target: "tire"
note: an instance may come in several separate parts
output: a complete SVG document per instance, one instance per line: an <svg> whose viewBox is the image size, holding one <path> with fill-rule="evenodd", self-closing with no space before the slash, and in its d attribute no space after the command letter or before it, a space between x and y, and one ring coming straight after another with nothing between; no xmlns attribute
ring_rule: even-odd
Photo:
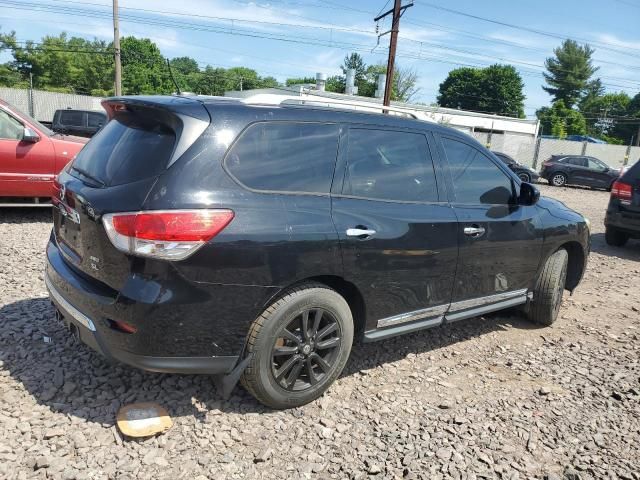
<svg viewBox="0 0 640 480"><path fill-rule="evenodd" d="M274 302L253 322L248 335L246 352L253 356L242 376L241 383L260 403L275 409L293 408L309 403L321 396L341 373L348 359L351 349L354 331L352 313L345 299L335 291L322 284L309 283L288 290ZM303 332L303 323L306 318L307 329Z"/></svg>
<svg viewBox="0 0 640 480"><path fill-rule="evenodd" d="M629 239L628 235L614 228L606 227L605 234L605 242L610 246L621 247L625 245Z"/></svg>
<svg viewBox="0 0 640 480"><path fill-rule="evenodd" d="M549 184L553 186L560 187L565 186L567 183L567 176L563 173L553 173L549 180Z"/></svg>
<svg viewBox="0 0 640 480"><path fill-rule="evenodd" d="M562 302L567 273L568 257L568 253L565 249L560 249L548 258L537 280L533 293L533 299L528 307L528 315L529 319L541 325L550 326L556 321L560 306Z"/></svg>
<svg viewBox="0 0 640 480"><path fill-rule="evenodd" d="M531 178L529 174L522 172L518 174L518 176L522 181L527 183L531 183Z"/></svg>

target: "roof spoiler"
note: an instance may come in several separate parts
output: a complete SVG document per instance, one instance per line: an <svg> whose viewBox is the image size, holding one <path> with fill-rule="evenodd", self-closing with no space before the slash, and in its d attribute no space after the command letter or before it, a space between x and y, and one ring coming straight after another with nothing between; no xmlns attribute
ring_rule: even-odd
<svg viewBox="0 0 640 480"><path fill-rule="evenodd" d="M210 115L202 103L192 98L172 96L127 96L123 97L113 97L105 99L101 103L105 109L110 120L120 113L149 114L153 120L167 126L174 131L176 138L175 146L167 166L171 166L198 139L209 125L211 121Z"/></svg>

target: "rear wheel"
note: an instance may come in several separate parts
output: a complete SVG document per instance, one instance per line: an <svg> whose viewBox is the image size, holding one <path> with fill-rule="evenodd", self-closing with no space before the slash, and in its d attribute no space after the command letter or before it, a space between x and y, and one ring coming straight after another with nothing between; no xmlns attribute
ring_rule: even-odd
<svg viewBox="0 0 640 480"><path fill-rule="evenodd" d="M313 401L323 394L343 370L350 353L353 337L353 321L350 309L344 298L335 291L321 284L307 284L290 290L266 309L253 323L248 337L247 350L253 357L243 375L242 384L257 400L269 407L279 409L297 407Z"/></svg>
<svg viewBox="0 0 640 480"><path fill-rule="evenodd" d="M531 182L531 178L530 175L524 172L522 172L518 174L518 177L524 182L529 183Z"/></svg>
<svg viewBox="0 0 640 480"><path fill-rule="evenodd" d="M567 176L563 173L557 173L553 174L550 180L550 184L557 187L561 187L566 185L567 181Z"/></svg>
<svg viewBox="0 0 640 480"><path fill-rule="evenodd" d="M528 307L528 317L535 322L544 325L550 325L554 323L557 317L563 297L566 280L568 260L568 254L566 250L560 249L548 258L539 277L538 278L533 293L533 299Z"/></svg>
<svg viewBox="0 0 640 480"><path fill-rule="evenodd" d="M605 231L605 240L608 245L613 246L620 247L625 245L629 239L628 235L616 229L611 227L607 227Z"/></svg>

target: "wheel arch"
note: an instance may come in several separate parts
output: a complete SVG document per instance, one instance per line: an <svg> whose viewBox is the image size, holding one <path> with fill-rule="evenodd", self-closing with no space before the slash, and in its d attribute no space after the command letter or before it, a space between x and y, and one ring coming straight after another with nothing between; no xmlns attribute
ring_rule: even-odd
<svg viewBox="0 0 640 480"><path fill-rule="evenodd" d="M285 292L293 288L298 287L307 283L320 283L334 290L342 296L347 302L352 313L354 325L354 340L361 338L365 330L366 318L366 312L364 299L358 288L352 283L337 275L321 275L301 279L280 289L277 294L270 297L264 304L263 309L267 308L271 304L275 301Z"/></svg>
<svg viewBox="0 0 640 480"><path fill-rule="evenodd" d="M558 249L565 249L569 254L567 269L567 275L565 284L565 288L571 292L577 287L584 273L586 265L586 259L587 255L583 246L578 241L571 241L560 245Z"/></svg>

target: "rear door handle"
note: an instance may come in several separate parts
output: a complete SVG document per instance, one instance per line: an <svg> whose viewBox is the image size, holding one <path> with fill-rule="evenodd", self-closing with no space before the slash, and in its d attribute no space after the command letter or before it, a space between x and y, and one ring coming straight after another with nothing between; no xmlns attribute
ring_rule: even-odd
<svg viewBox="0 0 640 480"><path fill-rule="evenodd" d="M346 235L350 237L368 237L376 234L376 231L371 229L361 228L350 228L346 230Z"/></svg>
<svg viewBox="0 0 640 480"><path fill-rule="evenodd" d="M470 226L472 227L465 227L464 230L464 234L468 236L475 237L479 237L483 235L484 235L485 231L486 231L484 227L474 226Z"/></svg>

